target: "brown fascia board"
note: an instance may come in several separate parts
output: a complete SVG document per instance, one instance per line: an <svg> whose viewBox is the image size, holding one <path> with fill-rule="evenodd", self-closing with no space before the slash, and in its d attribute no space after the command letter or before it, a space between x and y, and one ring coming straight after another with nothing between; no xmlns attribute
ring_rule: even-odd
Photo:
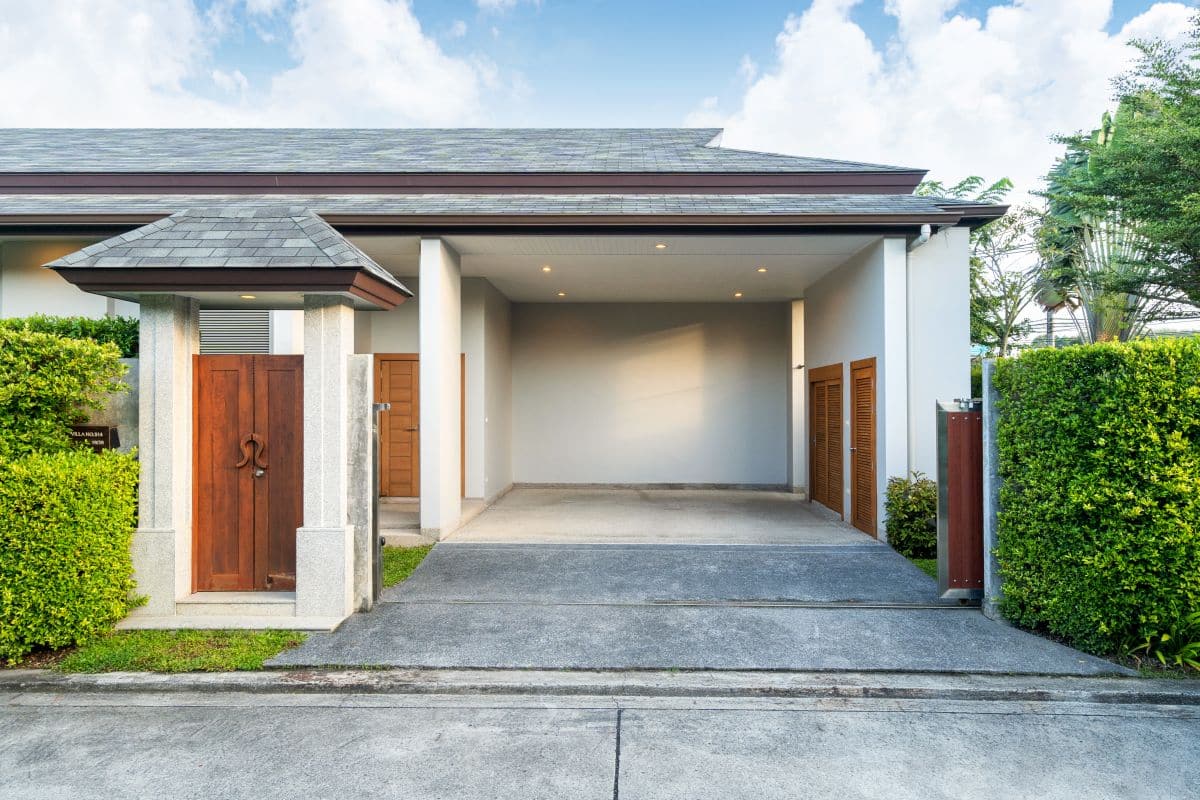
<svg viewBox="0 0 1200 800"><path fill-rule="evenodd" d="M122 268L87 267L53 267L63 278L84 291L102 294L110 292L163 292L263 290L297 292L350 293L385 310L392 310L411 296L376 276L357 268L299 268L277 267L253 268L213 267L144 267Z"/></svg>
<svg viewBox="0 0 1200 800"><path fill-rule="evenodd" d="M862 194L910 194L926 174L922 171L882 171L878 172L742 173L291 173L0 173L0 193L41 194L81 193L118 194L154 193L219 194L330 193L372 194L377 193L477 193L488 194L629 193L722 193L745 194L782 193L817 194L841 193Z"/></svg>

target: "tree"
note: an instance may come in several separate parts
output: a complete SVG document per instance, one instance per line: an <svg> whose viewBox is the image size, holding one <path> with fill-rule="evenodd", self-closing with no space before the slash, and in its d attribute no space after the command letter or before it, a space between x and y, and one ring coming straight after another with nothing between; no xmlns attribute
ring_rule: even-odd
<svg viewBox="0 0 1200 800"><path fill-rule="evenodd" d="M972 344L986 346L990 351L1000 347L1002 337L1008 343L1022 333L1017 323L1006 324L1001 321L1010 316L1008 312L1015 301L1018 280L1000 279L993 268L1002 262L990 232L1000 222L996 221L975 229L971 232L970 285L970 328ZM921 196L940 197L989 204L1001 202L1013 188L1011 181L1005 177L989 185L981 176L969 176L954 184L933 180L921 182L915 193ZM999 335L1000 329L1008 332L1004 338Z"/></svg>
<svg viewBox="0 0 1200 800"><path fill-rule="evenodd" d="M1032 326L1029 320L1023 318L1028 307L1033 301L1039 288L1039 271L1036 264L1021 264L1037 253L1033 233L1038 215L1030 209L1019 209L987 225L973 247L973 258L979 265L973 284L972 297L978 309L978 320L973 320L979 327L978 344L983 344L1001 358L1009 355L1013 342L1029 334Z"/></svg>
<svg viewBox="0 0 1200 800"><path fill-rule="evenodd" d="M1162 279L1163 275L1140 221L1130 216L1123 205L1105 192L1102 157L1118 138L1121 117L1104 114L1100 126L1089 137L1065 137L1066 151L1048 174L1044 195L1048 204L1038 229L1038 249L1042 259L1041 284L1063 296L1083 342L1124 341L1146 334L1149 324L1176 316L1182 295Z"/></svg>
<svg viewBox="0 0 1200 800"><path fill-rule="evenodd" d="M1155 39L1131 42L1142 54L1134 68L1115 82L1118 107L1109 135L1101 139L1085 136L1070 137L1067 144L1089 159L1090 185L1075 188L1085 196L1093 213L1117 213L1121 219L1136 228L1139 238L1139 259L1155 284L1164 288L1167 299L1186 298L1191 304L1200 304L1200 13L1195 15L1189 40L1180 48Z"/></svg>

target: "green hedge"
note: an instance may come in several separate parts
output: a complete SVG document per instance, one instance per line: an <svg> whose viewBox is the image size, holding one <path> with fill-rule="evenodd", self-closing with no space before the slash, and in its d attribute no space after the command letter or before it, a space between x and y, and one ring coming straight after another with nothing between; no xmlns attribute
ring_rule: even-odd
<svg viewBox="0 0 1200 800"><path fill-rule="evenodd" d="M33 452L51 452L63 450L72 445L67 430L70 425L84 422L88 417L87 409L103 408L109 394L129 389L119 379L126 370L116 346L26 330L0 327L0 459L17 457Z"/></svg>
<svg viewBox="0 0 1200 800"><path fill-rule="evenodd" d="M1122 654L1153 636L1177 629L1189 613L1200 609L1200 339L1181 339L1036 350L997 364L995 381L999 392L999 465L1002 481L997 553L1005 590L1002 612L1017 623L1047 630L1090 652Z"/></svg>
<svg viewBox="0 0 1200 800"><path fill-rule="evenodd" d="M137 463L133 456L111 452L96 454L82 448L50 454L35 454L0 463L0 662L13 663L36 647L57 648L81 643L107 631L130 610L133 587L130 547L136 512Z"/></svg>
<svg viewBox="0 0 1200 800"><path fill-rule="evenodd" d="M139 334L139 320L134 317L109 317L99 318L34 315L29 317L0 320L0 327L53 334L74 339L89 339L103 344L108 343L116 345L122 358L134 358L138 356Z"/></svg>
<svg viewBox="0 0 1200 800"><path fill-rule="evenodd" d="M889 545L908 558L937 558L937 502L938 492L936 482L926 477L920 472L914 472L909 478L893 477L887 481L885 504L886 529Z"/></svg>

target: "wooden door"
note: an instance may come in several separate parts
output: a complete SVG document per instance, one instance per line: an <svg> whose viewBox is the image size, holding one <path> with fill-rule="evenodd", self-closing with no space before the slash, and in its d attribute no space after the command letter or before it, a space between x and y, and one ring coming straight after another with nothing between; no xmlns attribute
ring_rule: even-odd
<svg viewBox="0 0 1200 800"><path fill-rule="evenodd" d="M877 536L876 512L876 451L875 358L852 362L850 366L851 432L851 520L854 527L873 536Z"/></svg>
<svg viewBox="0 0 1200 800"><path fill-rule="evenodd" d="M390 403L390 410L380 413L380 491L382 496L405 497L418 497L420 484L419 461L419 362L415 354L376 355L376 398L378 402Z"/></svg>
<svg viewBox="0 0 1200 800"><path fill-rule="evenodd" d="M810 436L810 499L840 514L843 508L842 365L838 364L810 370L809 412Z"/></svg>
<svg viewBox="0 0 1200 800"><path fill-rule="evenodd" d="M295 535L302 522L303 442L303 399L302 356L262 356L224 355L194 357L194 437L193 562L196 591L292 590L295 586Z"/></svg>

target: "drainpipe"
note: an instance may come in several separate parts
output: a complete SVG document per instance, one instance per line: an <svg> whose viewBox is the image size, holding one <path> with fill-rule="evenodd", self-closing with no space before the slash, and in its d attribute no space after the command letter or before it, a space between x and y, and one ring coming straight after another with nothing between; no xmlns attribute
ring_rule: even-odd
<svg viewBox="0 0 1200 800"><path fill-rule="evenodd" d="M932 232L931 225L927 224L923 224L920 229L919 236L910 243L907 248L909 252L913 251L929 241Z"/></svg>

